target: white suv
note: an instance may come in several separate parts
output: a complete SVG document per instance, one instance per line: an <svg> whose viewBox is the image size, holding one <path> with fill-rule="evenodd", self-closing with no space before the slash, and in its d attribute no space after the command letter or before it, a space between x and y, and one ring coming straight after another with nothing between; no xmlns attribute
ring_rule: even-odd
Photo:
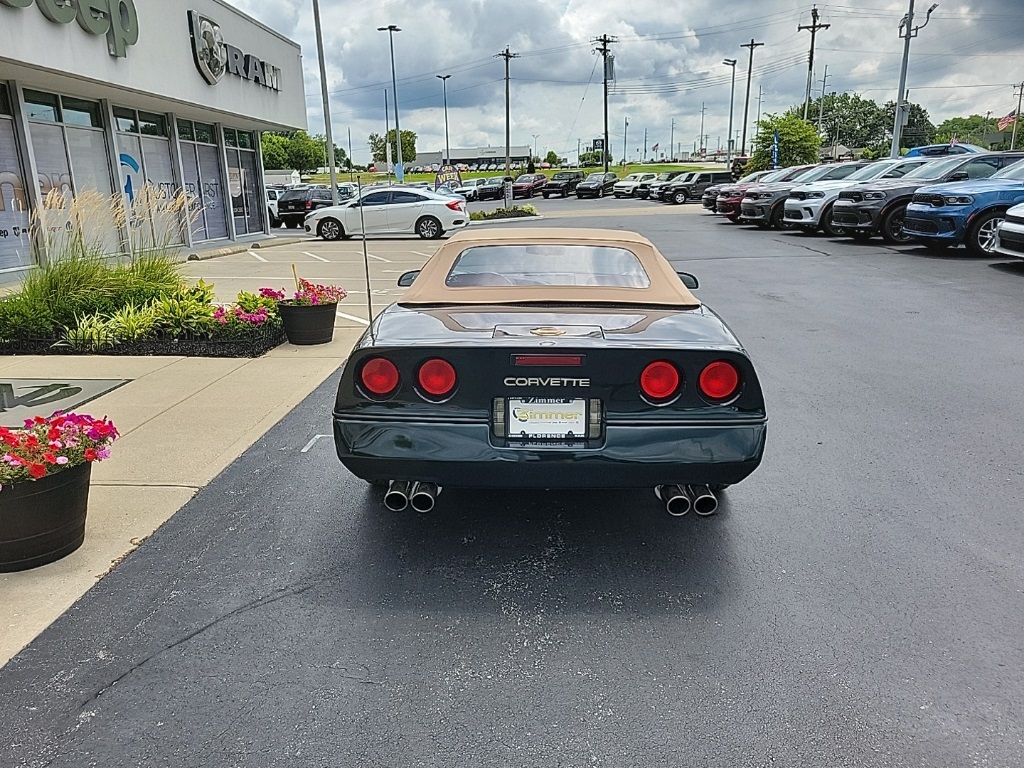
<svg viewBox="0 0 1024 768"><path fill-rule="evenodd" d="M657 174L653 173L631 173L618 182L613 187L613 194L615 198L628 197L635 197L637 188L641 182L653 180Z"/></svg>
<svg viewBox="0 0 1024 768"><path fill-rule="evenodd" d="M270 226L274 228L280 227L282 223L279 217L278 206L278 199L285 190L274 188L266 188L267 203Z"/></svg>

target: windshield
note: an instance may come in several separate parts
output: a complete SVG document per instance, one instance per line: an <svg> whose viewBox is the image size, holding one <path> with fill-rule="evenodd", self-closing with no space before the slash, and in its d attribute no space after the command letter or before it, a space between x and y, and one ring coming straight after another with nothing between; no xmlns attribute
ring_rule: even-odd
<svg viewBox="0 0 1024 768"><path fill-rule="evenodd" d="M587 177L587 181L604 181L604 173L592 173Z"/></svg>
<svg viewBox="0 0 1024 768"><path fill-rule="evenodd" d="M643 177L639 174L629 174L621 180L624 181L638 181Z"/></svg>
<svg viewBox="0 0 1024 768"><path fill-rule="evenodd" d="M763 177L766 177L770 174L766 174L762 171L758 171L747 175L739 179L737 183L747 183L752 182Z"/></svg>
<svg viewBox="0 0 1024 768"><path fill-rule="evenodd" d="M497 185L501 185L505 180L501 177L494 177L486 181L486 185L494 186Z"/></svg>
<svg viewBox="0 0 1024 768"><path fill-rule="evenodd" d="M904 178L911 179L937 179L961 165L966 161L962 156L957 156L924 164L905 175Z"/></svg>
<svg viewBox="0 0 1024 768"><path fill-rule="evenodd" d="M622 248L599 245L500 245L472 247L458 256L445 281L447 287L552 286L579 286L641 288L651 287L649 277L635 254Z"/></svg>
<svg viewBox="0 0 1024 768"><path fill-rule="evenodd" d="M785 168L787 169L780 169L766 174L757 179L757 182L762 184L781 180L788 176L791 172L791 169Z"/></svg>
<svg viewBox="0 0 1024 768"><path fill-rule="evenodd" d="M517 183L524 182L533 182L533 176L524 174L517 178L516 181Z"/></svg>
<svg viewBox="0 0 1024 768"><path fill-rule="evenodd" d="M781 181L794 181L807 182L812 181L820 175L821 168L813 167L815 168L797 170L795 169L790 169L790 173L778 180Z"/></svg>
<svg viewBox="0 0 1024 768"><path fill-rule="evenodd" d="M869 180L878 178L897 165L898 161L885 162L872 164L859 169L847 177L845 181L852 181Z"/></svg>
<svg viewBox="0 0 1024 768"><path fill-rule="evenodd" d="M1011 165L1004 168L994 174L991 178L997 178L1024 181L1024 159L1021 159Z"/></svg>
<svg viewBox="0 0 1024 768"><path fill-rule="evenodd" d="M572 173L564 173L557 173L551 178L554 180L569 180L576 177L576 174Z"/></svg>
<svg viewBox="0 0 1024 768"><path fill-rule="evenodd" d="M658 174L655 180L658 181L665 181L669 180L673 178L673 174L669 172L664 172L659 174Z"/></svg>

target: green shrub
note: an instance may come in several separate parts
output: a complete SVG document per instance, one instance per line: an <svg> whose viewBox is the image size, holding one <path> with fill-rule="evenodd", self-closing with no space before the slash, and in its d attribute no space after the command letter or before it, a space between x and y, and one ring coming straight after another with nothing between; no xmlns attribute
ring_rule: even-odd
<svg viewBox="0 0 1024 768"><path fill-rule="evenodd" d="M120 339L128 341L138 341L154 337L158 327L158 313L152 305L140 305L129 303L112 314L107 322L112 333Z"/></svg>
<svg viewBox="0 0 1024 768"><path fill-rule="evenodd" d="M0 300L0 340L50 339L55 336L57 324L48 306L21 294L16 294Z"/></svg>
<svg viewBox="0 0 1024 768"><path fill-rule="evenodd" d="M207 336L214 326L214 307L209 301L183 291L175 295L159 298L152 306L156 316L156 324L166 331L168 335L177 338L186 337Z"/></svg>
<svg viewBox="0 0 1024 768"><path fill-rule="evenodd" d="M129 263L118 265L111 270L111 280L113 292L112 303L118 308L133 304L144 305L164 295L174 294L183 289L186 284L180 273L181 266L170 253L151 253L135 259Z"/></svg>
<svg viewBox="0 0 1024 768"><path fill-rule="evenodd" d="M62 339L68 344L81 351L97 352L114 346L119 340L107 320L98 314L79 317L76 325L66 330Z"/></svg>
<svg viewBox="0 0 1024 768"><path fill-rule="evenodd" d="M244 311L248 313L255 313L261 308L266 308L270 316L275 318L279 315L276 300L271 298L265 297L252 293L241 291L236 298L236 305Z"/></svg>
<svg viewBox="0 0 1024 768"><path fill-rule="evenodd" d="M112 287L110 281L110 268L101 258L92 256L75 256L47 263L28 273L25 278L19 295L32 304L47 307L57 326L71 328L77 324L77 318L112 309Z"/></svg>

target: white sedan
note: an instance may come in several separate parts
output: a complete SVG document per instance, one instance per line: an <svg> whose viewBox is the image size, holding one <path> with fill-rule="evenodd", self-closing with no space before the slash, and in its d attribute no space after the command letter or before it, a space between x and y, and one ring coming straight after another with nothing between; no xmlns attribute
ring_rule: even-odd
<svg viewBox="0 0 1024 768"><path fill-rule="evenodd" d="M470 219L464 199L437 194L431 190L400 187L365 189L361 197L339 205L320 208L307 215L304 221L305 231L327 240L336 240L361 234L372 235L403 234L416 234L425 239L437 239L446 232L466 227Z"/></svg>

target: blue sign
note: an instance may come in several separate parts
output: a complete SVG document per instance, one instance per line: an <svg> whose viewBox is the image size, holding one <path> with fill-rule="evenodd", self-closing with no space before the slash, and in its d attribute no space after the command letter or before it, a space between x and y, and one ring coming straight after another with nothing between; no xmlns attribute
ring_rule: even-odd
<svg viewBox="0 0 1024 768"><path fill-rule="evenodd" d="M121 167L127 168L135 174L139 174L141 169L140 164L132 156L122 152L119 157ZM133 180L133 174L126 172L125 177L124 193L128 198L130 204L134 202L135 194Z"/></svg>
<svg viewBox="0 0 1024 768"><path fill-rule="evenodd" d="M779 162L779 133L777 129L774 132L772 150L772 164L773 168L778 168Z"/></svg>
<svg viewBox="0 0 1024 768"><path fill-rule="evenodd" d="M399 182L404 181L404 170L403 163L395 163L394 170L396 178Z"/></svg>

